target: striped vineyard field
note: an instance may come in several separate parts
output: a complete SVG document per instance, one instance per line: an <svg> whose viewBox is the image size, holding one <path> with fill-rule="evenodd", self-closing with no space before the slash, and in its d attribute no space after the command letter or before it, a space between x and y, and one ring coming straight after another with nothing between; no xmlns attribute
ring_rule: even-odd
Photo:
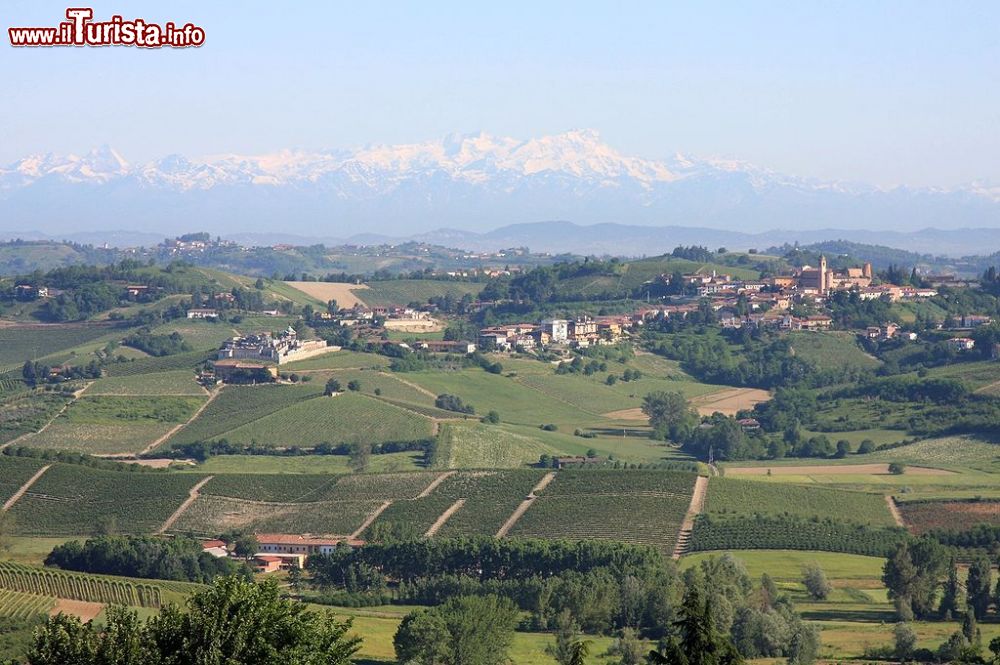
<svg viewBox="0 0 1000 665"><path fill-rule="evenodd" d="M38 615L47 615L55 605L55 599L48 596L26 593L4 589L0 589L0 616L18 619L26 619Z"/></svg>
<svg viewBox="0 0 1000 665"><path fill-rule="evenodd" d="M531 506L510 532L511 536L581 540L614 540L654 546L664 551L671 551L691 500L696 474L656 470L581 470L559 472L554 480L533 502Z"/></svg>
<svg viewBox="0 0 1000 665"><path fill-rule="evenodd" d="M44 569L8 562L0 562L0 589L75 600L131 606L159 608L162 604L161 591L157 586L135 582L75 573L59 570Z"/></svg>

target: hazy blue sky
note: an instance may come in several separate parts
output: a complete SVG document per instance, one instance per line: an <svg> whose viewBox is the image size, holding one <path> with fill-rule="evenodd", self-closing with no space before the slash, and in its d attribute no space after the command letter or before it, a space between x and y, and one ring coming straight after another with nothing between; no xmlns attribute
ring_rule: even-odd
<svg viewBox="0 0 1000 665"><path fill-rule="evenodd" d="M196 22L207 30L207 44L200 49L147 51L133 48L12 49L6 39L7 26L57 24L68 1L5 0L0 7L4 31L0 55L0 163L40 151L77 152L108 142L134 162L176 152L191 155L297 147L311 149L436 139L448 133L483 131L524 138L576 128L597 128L607 142L628 153L660 158L678 152L739 158L793 174L879 183L947 186L979 179L1000 181L1000 2L944 2L771 2L406 2L101 2L93 6L99 19L116 13L155 21Z"/></svg>

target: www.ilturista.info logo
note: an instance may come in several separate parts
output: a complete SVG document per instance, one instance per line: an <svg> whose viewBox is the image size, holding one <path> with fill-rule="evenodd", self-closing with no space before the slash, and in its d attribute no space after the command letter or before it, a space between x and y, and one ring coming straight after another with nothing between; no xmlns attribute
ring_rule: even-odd
<svg viewBox="0 0 1000 665"><path fill-rule="evenodd" d="M188 23L180 27L172 21L162 25L141 19L124 20L122 16L114 15L109 21L93 22L93 8L67 8L66 13L67 20L54 27L10 27L8 31L11 45L17 47L96 46L133 46L147 48L176 48L199 47L206 41L204 28Z"/></svg>

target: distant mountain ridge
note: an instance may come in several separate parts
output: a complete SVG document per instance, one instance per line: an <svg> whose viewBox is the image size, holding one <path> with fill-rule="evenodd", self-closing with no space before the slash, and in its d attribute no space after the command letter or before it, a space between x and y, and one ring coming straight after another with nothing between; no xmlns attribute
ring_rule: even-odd
<svg viewBox="0 0 1000 665"><path fill-rule="evenodd" d="M657 227L614 224L581 225L563 221L554 221L503 226L483 233L447 228L406 236L396 236L368 233L341 237L297 234L283 231L260 233L251 232L222 234L225 238L246 246L268 246L282 244L302 246L321 244L328 246L398 244L406 242L418 242L476 252L490 252L515 247L526 247L533 251L555 254L638 256L652 256L669 252L679 245L702 245L714 250L722 246L730 250L765 249L788 244L812 245L826 242L832 249L838 240L850 244L878 245L934 257L986 256L1000 251L1000 230L987 228L971 228L948 230L930 228L912 232L851 230L834 228L811 231L779 230L751 233L706 228L673 226ZM48 234L36 231L0 232L0 239L35 239L62 240L98 246L107 244L113 247L151 246L190 228L186 227L170 234L142 233L122 230Z"/></svg>
<svg viewBox="0 0 1000 665"><path fill-rule="evenodd" d="M567 219L580 224L628 223L632 227L697 227L741 230L752 235L774 228L805 229L956 228L1000 226L1000 188L976 184L951 190L901 187L886 189L855 183L828 182L785 175L743 162L676 155L662 160L625 155L603 142L595 131L583 130L525 140L486 135L452 135L440 141L328 151L285 151L261 155L220 155L198 158L175 155L136 165L107 145L84 155L32 155L0 169L0 233L40 227L50 234L71 233L84 229L126 228L145 233L175 234L178 224L226 235L282 233L327 237L348 237L363 229L397 238L436 232L441 226L468 233L521 221Z"/></svg>

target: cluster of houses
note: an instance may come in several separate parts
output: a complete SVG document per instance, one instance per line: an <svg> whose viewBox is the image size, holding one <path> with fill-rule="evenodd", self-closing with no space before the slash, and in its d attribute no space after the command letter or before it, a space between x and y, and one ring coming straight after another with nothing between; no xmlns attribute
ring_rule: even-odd
<svg viewBox="0 0 1000 665"><path fill-rule="evenodd" d="M62 294L63 290L47 286L24 283L14 285L14 295L17 300L30 301L57 297ZM158 297L162 291L161 287L136 284L121 284L123 299L139 302L145 302Z"/></svg>
<svg viewBox="0 0 1000 665"><path fill-rule="evenodd" d="M363 325L369 325L376 320L411 322L418 321L429 321L432 317L431 307L419 308L397 305L366 307L358 304L350 308L342 308L335 313L327 312L318 313L316 317L321 320L337 322L341 325L353 327Z"/></svg>
<svg viewBox="0 0 1000 665"><path fill-rule="evenodd" d="M617 343L628 334L628 330L638 322L632 314L615 316L585 317L573 320L561 319L546 319L537 323L519 323L488 327L480 330L478 336L478 346L484 350L505 351L526 351L550 345L566 345L581 348L597 345Z"/></svg>
<svg viewBox="0 0 1000 665"><path fill-rule="evenodd" d="M258 544L257 552L250 562L257 573L269 573L297 568L303 569L310 555L329 554L345 544L353 548L363 546L365 541L343 537L324 537L307 534L301 535L263 533L254 535ZM203 551L218 558L235 557L223 540L214 539L201 542Z"/></svg>

